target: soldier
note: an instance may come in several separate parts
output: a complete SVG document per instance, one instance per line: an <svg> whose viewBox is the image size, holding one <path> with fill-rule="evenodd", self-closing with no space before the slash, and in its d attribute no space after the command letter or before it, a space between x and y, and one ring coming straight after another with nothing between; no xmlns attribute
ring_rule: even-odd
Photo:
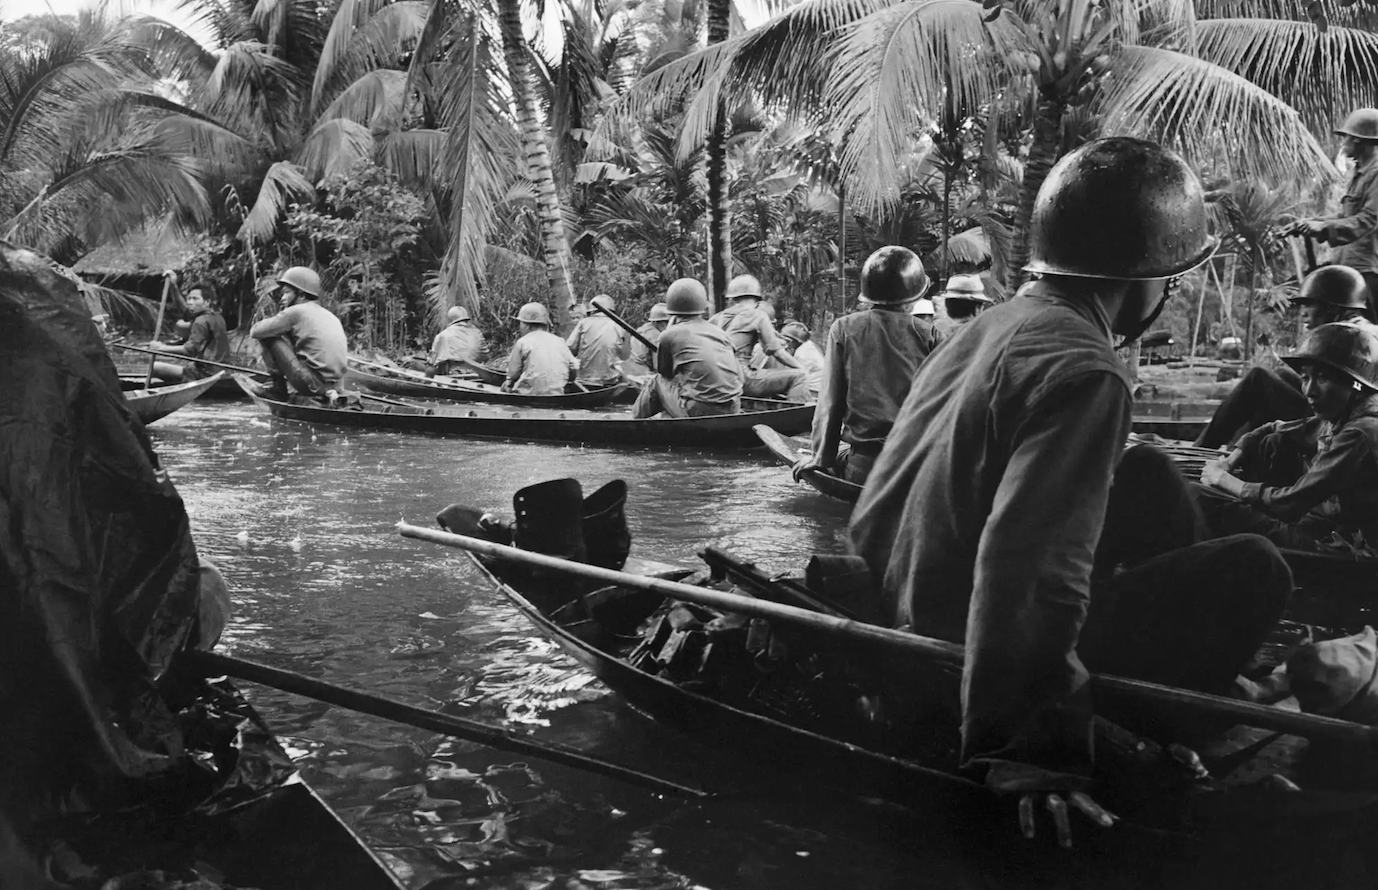
<svg viewBox="0 0 1378 890"><path fill-rule="evenodd" d="M280 400L289 396L288 383L297 393L321 397L336 389L345 373L348 353L347 340L342 324L332 312L319 304L321 284L318 274L307 267L295 266L286 270L276 281L282 308L275 316L260 321L251 328L250 336L260 341L265 365L273 381L264 394Z"/></svg>
<svg viewBox="0 0 1378 890"><path fill-rule="evenodd" d="M650 348L642 340L633 338L629 365L626 369L626 376L641 378L654 373L654 358ZM648 320L637 329L638 333L653 345L658 344L661 335L666 328L671 317L663 301L653 305L648 314Z"/></svg>
<svg viewBox="0 0 1378 890"><path fill-rule="evenodd" d="M762 291L759 281L752 275L738 275L729 282L726 296L732 302L728 308L712 317L710 321L728 334L741 364L744 394L756 398L784 397L789 400L802 403L810 401L807 375L781 342L768 315L760 306ZM785 366L782 370L752 370L751 365L754 347L759 343L766 356Z"/></svg>
<svg viewBox="0 0 1378 890"><path fill-rule="evenodd" d="M521 335L514 346L508 360L508 372L501 389L505 391L534 395L562 395L577 367L577 363L563 339L550 332L550 320L548 312L542 304L533 302L522 305L515 319L519 322Z"/></svg>
<svg viewBox="0 0 1378 890"><path fill-rule="evenodd" d="M461 369L464 363L480 361L486 349L483 333L472 324L469 310L462 306L452 306L447 311L448 324L434 338L429 358L433 375L447 376Z"/></svg>
<svg viewBox="0 0 1378 890"><path fill-rule="evenodd" d="M576 381L589 387L602 387L619 382L622 378L620 363L630 355L629 337L615 321L600 312L593 311L577 323L567 339L567 346L580 363ZM590 305L609 311L615 311L616 305L611 295L601 294L590 300Z"/></svg>
<svg viewBox="0 0 1378 890"><path fill-rule="evenodd" d="M656 373L642 388L633 411L635 418L650 417L662 412L671 417L706 416L741 413L742 369L728 334L702 317L708 306L706 290L698 280L685 278L673 282L666 293L666 307L671 319L657 346Z"/></svg>

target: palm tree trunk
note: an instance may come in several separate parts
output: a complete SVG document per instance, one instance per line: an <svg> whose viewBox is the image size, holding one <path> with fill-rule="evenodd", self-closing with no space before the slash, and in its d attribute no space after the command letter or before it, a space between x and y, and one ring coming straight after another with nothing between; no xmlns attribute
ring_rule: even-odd
<svg viewBox="0 0 1378 890"><path fill-rule="evenodd" d="M565 234L561 203L556 189L545 128L538 116L518 0L499 0L499 19L506 61L523 142L528 174L536 189L538 218L540 223L546 267L551 290L554 325L557 331L567 330L570 319L569 310L575 299L569 271L569 245Z"/></svg>
<svg viewBox="0 0 1378 890"><path fill-rule="evenodd" d="M1006 288L1011 293L1025 281L1024 267L1030 256L1030 225L1035 199L1039 189L1057 158L1060 141L1061 125L1066 106L1061 100L1041 96L1038 101L1034 125L1033 140L1021 183L1015 242L1007 274Z"/></svg>
<svg viewBox="0 0 1378 890"><path fill-rule="evenodd" d="M726 285L732 269L731 226L730 217L731 207L727 181L727 148L728 126L726 109L720 105L716 121L709 134L706 147L706 166L709 237L708 289L713 299L716 312L726 307ZM710 0L708 7L707 31L709 46L728 39L730 0Z"/></svg>
<svg viewBox="0 0 1378 890"><path fill-rule="evenodd" d="M952 170L950 164L944 164L943 171L943 201L941 221L941 241L939 251L939 275L945 280L950 277L949 270L950 257L949 248L949 240L951 236L951 210Z"/></svg>

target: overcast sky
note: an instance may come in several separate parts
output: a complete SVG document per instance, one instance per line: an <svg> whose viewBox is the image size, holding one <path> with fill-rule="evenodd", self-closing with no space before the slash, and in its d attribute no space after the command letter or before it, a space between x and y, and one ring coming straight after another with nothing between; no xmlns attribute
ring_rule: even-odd
<svg viewBox="0 0 1378 890"><path fill-rule="evenodd" d="M80 10L104 6L112 15L117 16L133 13L142 13L155 15L172 23L205 41L208 35L198 32L193 19L177 7L176 0L0 0L0 21L16 19L30 14L40 14L49 10L58 14L73 14Z"/></svg>

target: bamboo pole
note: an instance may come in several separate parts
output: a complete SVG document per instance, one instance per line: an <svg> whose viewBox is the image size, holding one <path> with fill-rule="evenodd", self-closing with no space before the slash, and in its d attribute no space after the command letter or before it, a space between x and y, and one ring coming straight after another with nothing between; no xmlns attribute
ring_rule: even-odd
<svg viewBox="0 0 1378 890"><path fill-rule="evenodd" d="M579 563L474 538L412 525L403 521L396 524L401 536L422 540L501 560L517 562L604 582L648 591L718 609L794 624L834 637L845 637L853 642L883 647L902 655L952 664L962 664L966 650L959 644L760 599ZM1378 729L1347 721L1284 710L1144 681L1095 673L1090 678L1096 691L1138 705L1167 706L1188 714L1215 719L1228 718L1238 723L1309 738L1378 746Z"/></svg>
<svg viewBox="0 0 1378 890"><path fill-rule="evenodd" d="M156 341L160 335L164 320L165 311L172 282L172 274L169 270L164 272L164 283L154 331L154 340ZM155 357L150 357L145 380L145 389L151 389L152 380L156 361Z"/></svg>

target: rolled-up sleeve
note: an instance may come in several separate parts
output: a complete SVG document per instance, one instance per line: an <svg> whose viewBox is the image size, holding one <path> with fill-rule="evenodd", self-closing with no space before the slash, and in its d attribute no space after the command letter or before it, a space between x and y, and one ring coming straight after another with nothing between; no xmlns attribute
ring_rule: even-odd
<svg viewBox="0 0 1378 890"><path fill-rule="evenodd" d="M1359 477L1362 466L1373 458L1368 438L1358 429L1342 429L1334 435L1329 447L1318 452L1309 469L1296 483L1285 487L1267 486L1257 483L1246 483L1241 492L1241 500L1257 506L1269 515L1285 522L1298 521L1311 510L1333 497L1342 493Z"/></svg>

